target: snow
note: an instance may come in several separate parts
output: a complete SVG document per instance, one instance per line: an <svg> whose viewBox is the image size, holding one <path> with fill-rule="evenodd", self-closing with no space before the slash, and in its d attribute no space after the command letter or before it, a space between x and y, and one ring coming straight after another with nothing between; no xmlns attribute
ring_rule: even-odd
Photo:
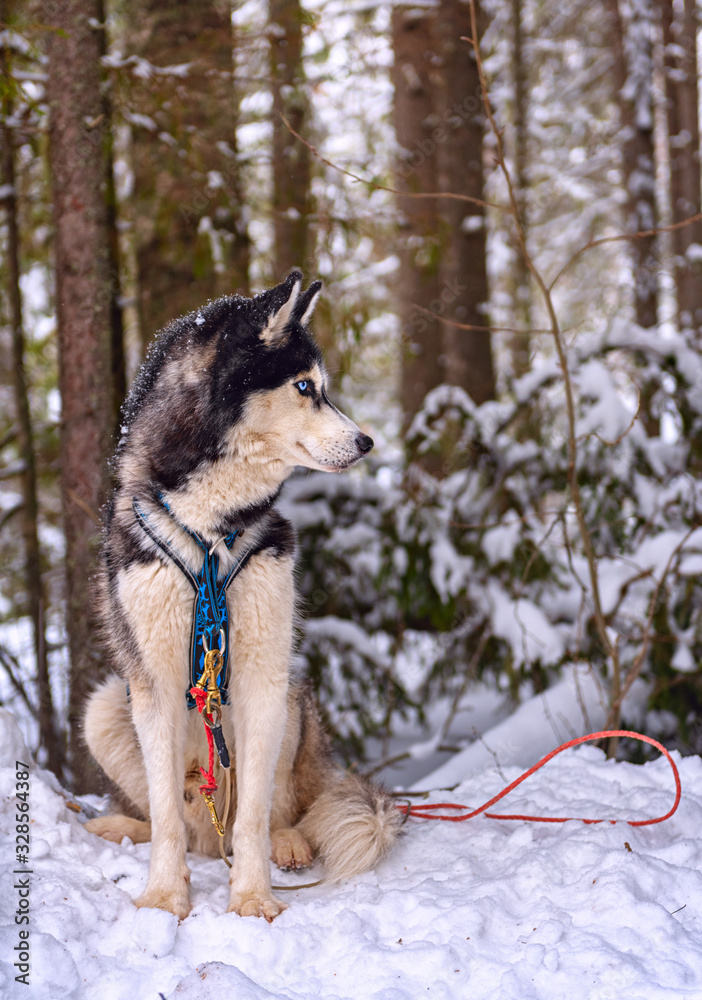
<svg viewBox="0 0 702 1000"><path fill-rule="evenodd" d="M615 441L628 429L633 415L622 404L621 397L614 384L611 374L604 364L593 359L582 366L576 377L582 394L597 400L589 409L586 415L577 421L576 433L578 437L584 437L594 432L599 432L608 440Z"/></svg>
<svg viewBox="0 0 702 1000"><path fill-rule="evenodd" d="M679 643L671 661L671 667L676 670L686 673L694 673L697 669L697 663L691 651L689 646L683 643Z"/></svg>
<svg viewBox="0 0 702 1000"><path fill-rule="evenodd" d="M702 996L702 840L702 761L673 754L681 773L684 794L677 814L664 824L645 828L574 822L556 825L478 819L461 824L409 820L394 851L376 870L339 885L300 890L285 897L290 907L272 924L227 913L227 871L220 861L191 856L193 911L183 922L159 910L137 910L131 901L145 886L150 845L111 844L87 833L53 777L38 769L32 770L30 797L32 848L30 914L31 991L14 981L13 954L19 931L13 920L17 896L8 859L14 856L14 759L25 759L26 747L11 715L0 710L0 770L3 906L0 933L0 992L8 998L31 996L32 1000L155 1000L161 993L166 1000L360 998L411 1000L425 995L476 1000L557 1000L574 997L697 1000ZM584 746L559 755L494 810L646 819L667 812L673 800L673 777L664 759L641 766L609 761L593 746ZM449 798L474 806L495 794L505 784L497 769L491 767L464 777ZM273 880L290 884L300 877L276 872ZM530 736L548 729L532 715ZM504 768L506 781L519 776L520 766ZM424 788L437 786L436 774L425 778ZM446 792L429 795L431 801L446 800Z"/></svg>
<svg viewBox="0 0 702 1000"><path fill-rule="evenodd" d="M514 551L520 540L521 532L521 523L518 519L508 523L502 524L486 531L482 539L482 547L492 567L501 562L506 562L512 559Z"/></svg>
<svg viewBox="0 0 702 1000"><path fill-rule="evenodd" d="M468 215L461 221L461 231L468 234L479 231L485 226L485 218L481 215Z"/></svg>
<svg viewBox="0 0 702 1000"><path fill-rule="evenodd" d="M492 727L464 750L431 773L432 787L449 788L468 777L510 765L526 768L552 750L559 740L563 741L601 729L606 719L605 701L599 680L588 666L570 665L563 679L543 693L528 699L505 720ZM416 784L416 787L426 788L426 778Z"/></svg>
<svg viewBox="0 0 702 1000"><path fill-rule="evenodd" d="M125 112L125 118L133 125L142 127L152 132L156 132L158 129L156 122L150 117L141 113L131 112Z"/></svg>
<svg viewBox="0 0 702 1000"><path fill-rule="evenodd" d="M478 820L467 825L409 823L404 841L379 871L344 886L295 894L290 910L271 927L222 915L227 900L223 865L193 858L195 911L180 927L169 914L135 910L130 901L145 883L149 846L107 845L87 836L46 774L34 772L32 798L36 884L33 899L34 996L65 996L353 996L625 997L702 996L695 904L699 904L696 846L702 786L696 757L683 761L686 797L675 821L649 831L625 832L635 854L623 849L621 828L533 828ZM347 620L351 600L335 614L313 619L304 630L314 649L331 660L330 677L350 658L375 680L395 675L430 714L437 709L436 688L424 689L439 655L450 656L475 625L462 608L481 607L500 643L480 664L502 684L510 669L541 660L546 671L569 656L590 656L587 567L569 514L573 569L566 565L560 528L547 536L547 524L565 502L543 469L561 473L562 373L547 336L531 341L537 354L531 371L505 390L500 402L477 407L455 387L438 388L412 426L429 443L439 439L443 411L453 408L479 446L488 446L497 483L493 493L474 473L445 479L428 511L402 504L399 464L382 468L368 487L366 510L346 527L336 522L346 495L343 477L299 479L287 487L298 528L316 530L324 573L308 601L352 593L380 595L372 612ZM694 672L699 631L677 632L680 577L687 593L702 573L702 543L692 538L675 554L699 492L686 466L686 442L667 358L691 385L685 404L702 414L702 364L693 340L673 331L672 322L647 332L630 322L632 282L627 245L615 243L583 256L559 279L556 298L575 389L583 480L602 475L602 496L634 480L634 506L622 503L622 520L648 522L620 546L601 531L595 496L588 512L599 548L601 605L625 637L646 617L651 597L670 559L672 568L662 590L674 639L673 670ZM541 271L553 277L582 243L622 231L623 190L608 29L599 4L525 6L530 116L530 242ZM391 238L397 216L390 194L354 184L317 162L314 192L319 217L333 221L317 249L319 272L330 278L331 330L358 323L359 345L338 341L353 368L339 385L376 439L383 462L399 455L399 411L384 391L397 376L402 350L390 292L399 261ZM379 0L312 0L319 26L305 32L307 84L314 99L314 131L323 154L365 177L385 179L392 170L390 6ZM435 771L441 732L410 746L413 785L464 784L454 793L480 801L519 769L575 732L601 724L603 713L594 675L567 664L559 681L508 716L482 726L474 711L454 744L474 722L483 735ZM237 136L251 205L252 277L261 284L269 263L273 226L268 217L271 96L264 62L248 64L250 50L260 44L267 59L265 5L244 3L233 14L244 41L238 61L242 119ZM547 809L560 802L637 808L657 785L657 764L641 769L605 763L595 750L567 754L526 784ZM449 632L438 636L421 626L391 633L403 610L400 600L373 589L385 569L389 592L414 565L416 548L429 553L430 578L443 599L458 608ZM492 321L511 308L514 251L497 213L463 219L465 233L488 223ZM650 4L625 3L631 33L626 94L636 101L637 124L648 124ZM488 0L486 45L498 119L511 116L509 6ZM32 310L30 290L50 275L38 265L22 277L28 335L38 348L56 324L46 294ZM645 439L632 385L661 371L661 437ZM194 63L162 68L114 54L103 63L145 80L161 74L185 77ZM548 416L538 442L520 440L517 404L538 399L535 410ZM0 718L1 765L24 752L8 719ZM650 712L645 725L671 731L681 724L669 711ZM671 263L661 258L662 314L670 313ZM522 555L536 547L549 569L546 578L536 563L520 581ZM630 191L643 195L653 176L644 164L630 176ZM499 171L486 171L488 199L506 201ZM493 523L501 524L458 538L451 521ZM132 126L156 132L154 118L122 111ZM60 419L59 393L52 389L46 403L49 420ZM631 351L641 352L650 367L628 373ZM352 695L341 704L357 706L367 694L354 677ZM496 363L504 383L505 343L495 336ZM213 221L205 217L201 230L222 254ZM46 523L40 536L58 553L57 529ZM5 799L0 830L11 836L13 812ZM30 45L8 31L2 37L29 56ZM392 532L419 512L422 528ZM221 188L222 173L207 173L208 190ZM702 259L700 243L685 254L692 265ZM0 772L0 791L12 792L11 775ZM546 322L535 299L533 326ZM14 630L27 648L25 619ZM374 490L393 494L373 507ZM397 523L385 515L394 502L399 508ZM684 58L684 46L670 46L669 55ZM417 0L420 14L437 0ZM44 79L19 70L18 79Z"/></svg>
<svg viewBox="0 0 702 1000"><path fill-rule="evenodd" d="M562 654L563 648L563 641L558 633L538 607L526 598L513 600L495 580L488 580L485 589L489 607L493 635L509 643L516 663L529 663L538 660L548 663L557 662Z"/></svg>
<svg viewBox="0 0 702 1000"><path fill-rule="evenodd" d="M333 636L343 643L356 648L364 656L372 660L378 659L380 654L365 630L352 621L343 619L333 615L327 615L322 617L308 619L305 623L305 630L308 635L319 636Z"/></svg>
<svg viewBox="0 0 702 1000"><path fill-rule="evenodd" d="M433 584L443 601L447 601L459 591L472 568L473 560L469 557L462 556L456 552L448 539L444 536L437 536L431 545L431 579Z"/></svg>

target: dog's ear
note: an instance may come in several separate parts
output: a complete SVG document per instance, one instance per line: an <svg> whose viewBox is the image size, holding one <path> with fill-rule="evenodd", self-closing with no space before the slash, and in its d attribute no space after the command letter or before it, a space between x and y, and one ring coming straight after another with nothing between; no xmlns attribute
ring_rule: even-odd
<svg viewBox="0 0 702 1000"><path fill-rule="evenodd" d="M302 273L298 270L292 270L284 282L274 288L259 295L254 300L258 312L262 319L262 326L258 335L260 340L268 347L274 348L281 346L286 342L289 331L289 327L298 299L302 282Z"/></svg>
<svg viewBox="0 0 702 1000"><path fill-rule="evenodd" d="M322 286L321 280L316 280L310 286L298 299L293 312L293 318L303 326L306 326L311 318L317 303Z"/></svg>

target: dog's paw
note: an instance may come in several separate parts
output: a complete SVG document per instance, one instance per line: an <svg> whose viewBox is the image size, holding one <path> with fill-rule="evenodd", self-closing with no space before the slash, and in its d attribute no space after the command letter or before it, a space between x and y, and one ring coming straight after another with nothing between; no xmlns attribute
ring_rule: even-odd
<svg viewBox="0 0 702 1000"><path fill-rule="evenodd" d="M234 912L241 916L263 916L269 923L288 907L271 895L251 891L233 894L227 912Z"/></svg>
<svg viewBox="0 0 702 1000"><path fill-rule="evenodd" d="M271 835L271 860L280 868L286 870L297 870L310 866L314 858L313 852L304 837L295 828L287 828L274 831Z"/></svg>
<svg viewBox="0 0 702 1000"><path fill-rule="evenodd" d="M151 838L151 824L121 815L109 815L94 818L84 824L86 830L109 841L120 844L125 836L129 837L134 844L148 842Z"/></svg>
<svg viewBox="0 0 702 1000"><path fill-rule="evenodd" d="M189 894L186 886L181 892L170 892L147 889L141 896L134 901L137 908L156 908L165 910L172 913L181 921L187 917L191 909Z"/></svg>

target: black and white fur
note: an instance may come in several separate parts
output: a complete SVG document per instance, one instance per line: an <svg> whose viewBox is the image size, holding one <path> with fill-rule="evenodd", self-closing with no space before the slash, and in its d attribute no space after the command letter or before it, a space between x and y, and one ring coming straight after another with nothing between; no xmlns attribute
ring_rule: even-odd
<svg viewBox="0 0 702 1000"><path fill-rule="evenodd" d="M273 507L282 485L296 466L339 472L355 464L374 443L328 401L322 355L306 329L322 284L316 281L302 294L300 272L294 270L282 284L253 298L224 297L169 325L157 340L126 404L124 433L115 460L116 488L107 512L100 584L101 611L110 651L121 676L111 678L91 695L85 717L85 737L91 752L120 791L126 814L94 819L88 828L108 838L152 842L149 882L136 905L165 908L183 919L190 910L186 849L217 855L217 836L197 789L207 752L201 717L186 708L193 594L183 574L142 530L131 507L135 497L155 528L195 573L201 567L202 553L176 522L189 526L217 548L222 576L243 552L254 551L228 591L230 626L229 704L224 707L222 724L235 764L234 809L224 840L233 858L229 909L243 915L262 915L271 921L285 906L272 895L269 856L282 867L303 867L319 852L329 879L339 879L374 866L398 836L399 818L392 800L376 786L336 769L310 694L288 676L295 616L293 528ZM230 532L244 528L230 552L220 541ZM159 495L168 503L172 517L160 506Z"/></svg>

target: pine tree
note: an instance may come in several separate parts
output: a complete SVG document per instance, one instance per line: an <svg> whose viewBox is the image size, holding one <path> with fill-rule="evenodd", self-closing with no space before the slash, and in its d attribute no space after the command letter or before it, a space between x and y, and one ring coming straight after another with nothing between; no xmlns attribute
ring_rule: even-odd
<svg viewBox="0 0 702 1000"><path fill-rule="evenodd" d="M106 168L99 125L102 119L100 44L94 26L99 14L96 0L68 0L53 6L48 53L49 156L53 190L55 230L56 287L61 401L61 482L66 550L66 625L70 650L69 761L75 789L82 791L95 790L97 778L82 743L80 724L84 700L104 668L94 616L92 576L98 537L98 512L107 492L106 458L111 450L112 414L111 363L111 288L108 223L105 190Z"/></svg>
<svg viewBox="0 0 702 1000"><path fill-rule="evenodd" d="M105 85L102 89L102 128L105 150L105 192L107 207L111 301L110 305L111 323L111 377L113 392L113 418L116 433L118 429L120 408L126 395L127 384L124 343L124 327L122 307L119 243L117 221L117 204L114 174L113 111L111 92ZM101 57L107 54L107 29L104 0L98 0L99 24L98 33Z"/></svg>
<svg viewBox="0 0 702 1000"><path fill-rule="evenodd" d="M654 229L656 224L653 88L653 0L610 0L614 81L620 113L623 180L627 196L626 211L626 231L633 233ZM655 252L656 236L648 236L632 240L629 244L634 280L634 299L636 322L647 329L657 324L657 256Z"/></svg>
<svg viewBox="0 0 702 1000"><path fill-rule="evenodd" d="M512 39L511 60L513 147L513 181L520 212L520 220L523 230L527 232L528 220L527 162L528 158L528 77L524 31L524 0L511 0ZM519 377L530 368L530 337L528 331L531 325L530 276L526 261L517 241L513 236L514 258L511 277L512 310L516 329L522 331L511 336L510 347L513 375Z"/></svg>
<svg viewBox="0 0 702 1000"><path fill-rule="evenodd" d="M20 513L23 544L27 606L33 629L40 741L46 752L46 764L57 776L62 777L64 762L64 747L56 725L49 673L46 632L46 595L43 581L38 529L39 511L35 449L25 361L25 341L20 284L20 235L18 219L14 139L12 130L14 85L9 47L4 44L0 46L0 85L2 89L2 116L0 126L2 161L0 165L0 183L4 191L3 203L7 222L7 299L12 341L12 372L18 445L22 464L21 479L22 502ZM0 24L9 23L9 5L7 0L0 0Z"/></svg>
<svg viewBox="0 0 702 1000"><path fill-rule="evenodd" d="M134 210L141 333L145 345L173 317L198 307L209 298L225 293L248 292L249 247L237 147L238 106L233 83L233 32L229 5L210 0L194 3L183 0L127 0L126 47L131 54L142 60L126 98L133 132Z"/></svg>
<svg viewBox="0 0 702 1000"><path fill-rule="evenodd" d="M472 36L470 10L462 0L441 0L435 27L440 58L440 88L437 96L439 185L442 192L467 196L477 202L483 201L483 138L484 120L483 103L475 55L471 44L461 39ZM471 326L489 326L486 260L486 221L484 209L480 204L447 198L441 200L442 241L439 263L441 315ZM445 323L442 336L444 382L464 388L476 405L495 397L495 387L490 332L484 329L462 329ZM476 11L479 32L481 19L479 7Z"/></svg>
<svg viewBox="0 0 702 1000"><path fill-rule="evenodd" d="M439 270L440 246L439 207L435 198L399 197L398 249L400 267L396 289L402 345L401 400L405 429L430 390L443 382L442 347L442 329L435 314L444 308ZM396 136L399 148L396 187L414 195L439 191L439 174L436 131L438 124L436 109L437 97L436 53L433 44L434 11L428 9L397 6L393 9L392 24L394 106L393 111Z"/></svg>
<svg viewBox="0 0 702 1000"><path fill-rule="evenodd" d="M695 0L680 0L676 3L666 0L659 0L664 48L664 58L670 176L669 197L673 224L683 221L701 212L700 142L697 69L697 14ZM699 248L702 244L702 219L673 231L674 257L679 326L702 330L702 261Z"/></svg>
<svg viewBox="0 0 702 1000"><path fill-rule="evenodd" d="M302 35L303 13L299 0L269 0L269 21L270 69L273 99L273 140L272 159L273 171L274 281L280 281L292 267L306 265L311 246L309 217L312 210L310 187L310 153L306 146L293 136L281 118L282 113L296 132L303 135L309 115L309 109L305 90L302 54Z"/></svg>

